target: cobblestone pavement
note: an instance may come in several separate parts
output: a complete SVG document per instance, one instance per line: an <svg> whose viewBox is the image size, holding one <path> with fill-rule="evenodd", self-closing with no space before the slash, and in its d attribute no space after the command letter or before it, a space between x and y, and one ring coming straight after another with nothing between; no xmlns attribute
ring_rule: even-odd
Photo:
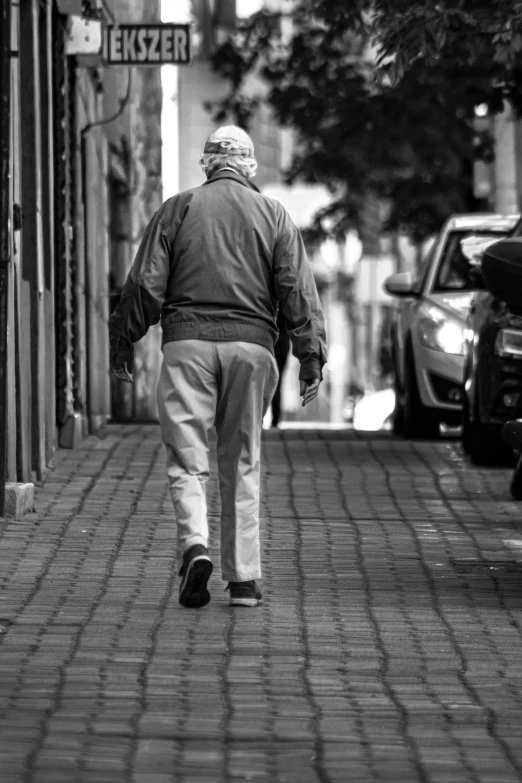
<svg viewBox="0 0 522 783"><path fill-rule="evenodd" d="M216 568L211 584L213 600L204 610L182 610L177 603L178 578L175 572L175 532L164 477L164 453L156 426L111 426L104 440L88 438L79 450L59 453L57 467L37 494L37 513L3 525L0 552L0 781L4 783L219 783L243 780L304 783L383 781L434 783L505 783L522 780L522 506L508 499L509 470L480 470L467 464L456 442L408 443L385 437L359 438L350 433L306 432L267 433L264 443L263 546L265 604L257 610L230 609ZM211 554L218 561L218 486L211 480L209 492L213 536Z"/></svg>

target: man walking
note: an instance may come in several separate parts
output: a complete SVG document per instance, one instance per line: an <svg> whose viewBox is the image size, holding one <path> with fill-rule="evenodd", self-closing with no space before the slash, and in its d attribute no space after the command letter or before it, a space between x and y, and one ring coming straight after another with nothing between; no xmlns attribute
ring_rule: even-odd
<svg viewBox="0 0 522 783"><path fill-rule="evenodd" d="M215 425L221 506L221 570L233 605L256 606L263 600L257 581L260 577L259 506L261 423L277 384L278 374L273 352L277 337L276 318L278 303L286 318L293 351L300 363L300 390L304 406L317 396L326 357L324 319L301 237L282 205L260 193L251 180L257 168L252 140L237 126L223 126L209 136L199 161L208 179L202 186L180 193L163 204L148 225L116 308L110 319L111 369L116 378L132 381L133 346L161 316L163 339L163 363L158 388L158 404L162 436L167 449L167 474L176 517L181 582L179 600L183 607L203 607L210 599L207 584L213 568L208 552L208 529L205 484L209 476L208 433Z"/></svg>

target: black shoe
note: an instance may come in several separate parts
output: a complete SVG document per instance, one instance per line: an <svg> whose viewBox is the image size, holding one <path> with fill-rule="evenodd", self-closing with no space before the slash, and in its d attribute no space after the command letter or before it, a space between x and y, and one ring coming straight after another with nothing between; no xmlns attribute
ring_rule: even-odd
<svg viewBox="0 0 522 783"><path fill-rule="evenodd" d="M241 582L229 582L226 589L230 590L230 597L229 606L239 606L254 607L262 603L262 595L261 591L254 580Z"/></svg>
<svg viewBox="0 0 522 783"><path fill-rule="evenodd" d="M179 595L179 603L186 608L201 608L210 602L210 594L207 588L207 584L213 569L213 565L208 554L206 547L200 544L196 544L188 549L185 553L183 559L183 563L179 573L181 580Z"/></svg>

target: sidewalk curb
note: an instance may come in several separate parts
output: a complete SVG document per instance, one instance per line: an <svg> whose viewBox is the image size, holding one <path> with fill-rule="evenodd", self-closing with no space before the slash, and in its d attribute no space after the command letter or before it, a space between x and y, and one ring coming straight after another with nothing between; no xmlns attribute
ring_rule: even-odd
<svg viewBox="0 0 522 783"><path fill-rule="evenodd" d="M34 483L7 483L5 489L5 516L8 518L19 519L27 513L34 510Z"/></svg>

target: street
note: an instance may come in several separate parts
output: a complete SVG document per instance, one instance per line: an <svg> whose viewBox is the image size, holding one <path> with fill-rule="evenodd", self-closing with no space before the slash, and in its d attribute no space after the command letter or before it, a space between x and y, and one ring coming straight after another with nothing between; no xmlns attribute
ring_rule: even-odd
<svg viewBox="0 0 522 783"><path fill-rule="evenodd" d="M477 469L467 462L457 441L417 442L397 440L387 433L357 434L351 431L266 431L263 448L262 539L264 605L256 610L231 609L219 573L218 487L213 477L208 486L215 571L210 583L212 602L202 610L183 610L178 604L173 515L164 475L164 451L156 425L110 425L102 439L88 437L77 450L57 452L56 467L37 491L37 511L0 528L0 776L2 783L221 783L239 780L304 783L383 781L434 783L509 783L522 780L522 507L508 497L509 469Z"/></svg>

